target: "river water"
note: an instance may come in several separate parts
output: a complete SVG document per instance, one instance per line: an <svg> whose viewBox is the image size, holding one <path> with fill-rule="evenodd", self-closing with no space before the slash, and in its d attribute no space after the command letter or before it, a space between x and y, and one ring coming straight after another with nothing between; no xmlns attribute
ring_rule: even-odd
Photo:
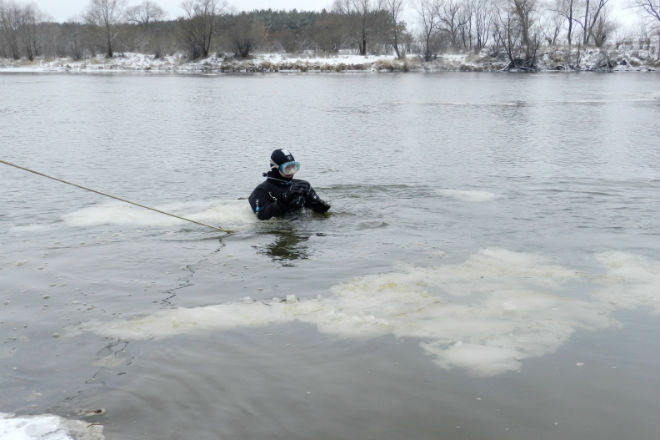
<svg viewBox="0 0 660 440"><path fill-rule="evenodd" d="M102 426L106 439L594 439L655 439L660 431L660 263L660 92L657 74L370 74L201 76L0 74L0 155L3 160L157 208L235 231L229 235L131 206L4 165L0 171L0 412L22 415L56 415ZM267 169L271 150L288 147L302 166L300 172L333 207L328 215L305 214L258 223L245 200Z"/></svg>

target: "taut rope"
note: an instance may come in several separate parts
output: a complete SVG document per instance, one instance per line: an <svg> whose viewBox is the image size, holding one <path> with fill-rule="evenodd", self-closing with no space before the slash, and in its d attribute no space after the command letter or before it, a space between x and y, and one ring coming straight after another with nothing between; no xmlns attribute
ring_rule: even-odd
<svg viewBox="0 0 660 440"><path fill-rule="evenodd" d="M197 221L174 214L170 213L135 202L99 191L74 183L61 179L9 162L0 159L0 163L50 179L88 191L107 197L153 211L202 226L208 227L226 233L232 233L233 231L225 229L224 228L210 225Z"/></svg>

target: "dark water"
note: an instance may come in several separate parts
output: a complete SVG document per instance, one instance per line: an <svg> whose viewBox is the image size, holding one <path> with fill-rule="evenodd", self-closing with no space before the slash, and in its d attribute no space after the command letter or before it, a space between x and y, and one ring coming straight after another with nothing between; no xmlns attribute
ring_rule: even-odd
<svg viewBox="0 0 660 440"><path fill-rule="evenodd" d="M126 205L6 166L0 168L0 412L61 415L104 425L106 439L329 438L571 439L656 438L660 430L659 240L660 232L660 93L657 74L502 75L453 73L433 75L270 75L260 76L0 75L0 158L122 197L237 231L229 236ZM301 173L333 207L329 216L302 214L293 218L257 223L244 200L266 170L271 150L286 146L302 164ZM103 408L102 415L83 417L83 412Z"/></svg>

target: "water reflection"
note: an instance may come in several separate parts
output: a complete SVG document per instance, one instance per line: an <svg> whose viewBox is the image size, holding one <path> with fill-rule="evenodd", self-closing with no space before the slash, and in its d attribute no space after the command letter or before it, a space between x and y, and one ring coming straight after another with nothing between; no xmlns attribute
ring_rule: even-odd
<svg viewBox="0 0 660 440"><path fill-rule="evenodd" d="M276 231L271 232L275 237L274 241L265 246L260 252L271 257L273 261L281 262L285 266L292 266L294 265L290 262L294 260L305 259L309 258L309 250L306 243L311 235L307 233L296 231L293 227L289 227Z"/></svg>
<svg viewBox="0 0 660 440"><path fill-rule="evenodd" d="M325 230L329 225L324 221L332 217L333 213L318 214L306 209L299 212L289 213L282 218L272 219L258 224L258 235L267 235L273 238L266 244L261 244L254 246L258 253L270 257L273 261L278 262L284 266L294 266L293 261L298 260L306 260L312 256L309 240L311 236L326 236Z"/></svg>
<svg viewBox="0 0 660 440"><path fill-rule="evenodd" d="M254 246L259 254L266 255L274 261L279 262L285 266L293 266L293 261L305 259L309 258L310 253L307 242L311 235L307 227L310 220L306 215L301 218L296 215L288 218L262 223L264 229L259 233L273 237L267 244Z"/></svg>

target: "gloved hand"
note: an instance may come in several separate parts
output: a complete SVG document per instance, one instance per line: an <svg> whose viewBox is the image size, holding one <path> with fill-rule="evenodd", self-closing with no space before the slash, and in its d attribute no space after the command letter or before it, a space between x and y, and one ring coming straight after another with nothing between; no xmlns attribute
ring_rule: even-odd
<svg viewBox="0 0 660 440"><path fill-rule="evenodd" d="M295 181L291 184L290 191L290 192L299 194L305 196L309 193L311 187L309 183L305 181Z"/></svg>
<svg viewBox="0 0 660 440"><path fill-rule="evenodd" d="M306 195L299 192L295 192L290 190L281 194L280 199L283 203L292 208L301 208L304 206L306 199Z"/></svg>
<svg viewBox="0 0 660 440"><path fill-rule="evenodd" d="M289 204L289 206L295 209L298 209L303 208L306 202L306 197L302 195L297 195Z"/></svg>
<svg viewBox="0 0 660 440"><path fill-rule="evenodd" d="M332 206L328 203L318 198L316 200L312 202L311 206L314 211L320 213L324 213L328 211L331 207Z"/></svg>
<svg viewBox="0 0 660 440"><path fill-rule="evenodd" d="M315 191L311 188L307 195L307 199L309 202L308 207L312 208L315 212L319 213L323 213L327 212L330 208L330 204L319 198Z"/></svg>

